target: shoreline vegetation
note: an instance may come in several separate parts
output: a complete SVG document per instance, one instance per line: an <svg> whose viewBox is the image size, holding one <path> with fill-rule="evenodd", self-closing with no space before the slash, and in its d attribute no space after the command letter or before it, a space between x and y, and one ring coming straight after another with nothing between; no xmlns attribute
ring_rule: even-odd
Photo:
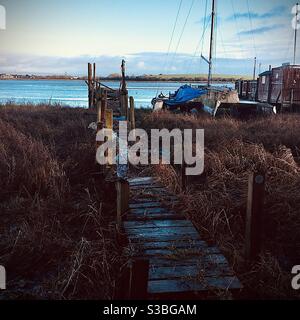
<svg viewBox="0 0 300 320"><path fill-rule="evenodd" d="M166 75L161 74L157 75L143 75L135 76L133 75L125 77L126 81L139 82L203 82L203 83L207 82L207 75L203 74L172 74ZM72 80L72 81L76 80L87 81L87 76L80 77L82 76L52 75L46 76L34 75L0 74L0 80ZM213 82L217 82L222 83L227 82L234 82L238 80L248 80L252 78L250 76L234 75L219 75L217 74L213 76ZM96 81L121 81L122 79L121 75L117 74L112 74L106 77L98 77Z"/></svg>
<svg viewBox="0 0 300 320"><path fill-rule="evenodd" d="M0 258L9 271L8 290L0 292L0 299L112 299L116 282L122 266L127 261L126 250L118 241L118 235L114 227L116 210L116 194L114 186L106 183L99 175L99 168L95 164L95 132L87 128L96 118L95 110L44 105L35 106L7 104L0 106L0 196L2 200L0 204L1 219ZM165 186L176 192L180 198L179 208L194 224L204 239L218 246L226 257L242 282L244 289L241 299L297 299L300 295L290 285L291 269L299 255L300 237L299 231L300 221L299 209L300 205L300 115L279 115L268 118L255 118L246 122L227 118L213 119L209 117L184 114L177 115L167 112L154 113L141 109L136 111L137 127L145 129L205 128L205 170L203 174L189 179L187 192L180 192L180 173L170 165L162 165L134 168L138 175L156 175ZM257 263L246 264L244 259L245 225L248 174L256 168L266 171L266 197L264 219L263 249Z"/></svg>

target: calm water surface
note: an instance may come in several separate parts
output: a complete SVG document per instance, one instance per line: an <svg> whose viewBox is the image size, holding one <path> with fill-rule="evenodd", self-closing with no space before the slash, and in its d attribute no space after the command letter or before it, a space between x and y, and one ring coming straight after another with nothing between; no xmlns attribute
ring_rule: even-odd
<svg viewBox="0 0 300 320"><path fill-rule="evenodd" d="M88 107L87 86L84 81L78 80L0 80L0 103L12 102L19 103L30 103L34 104L43 103L58 103L75 107ZM128 87L129 95L135 98L136 107L151 107L151 101L154 96L156 96L157 91L166 94L170 92L174 92L178 87L185 83L175 82L128 82ZM119 82L112 81L110 82L104 82L104 84L114 88L119 88ZM232 87L234 86L230 82L227 86Z"/></svg>

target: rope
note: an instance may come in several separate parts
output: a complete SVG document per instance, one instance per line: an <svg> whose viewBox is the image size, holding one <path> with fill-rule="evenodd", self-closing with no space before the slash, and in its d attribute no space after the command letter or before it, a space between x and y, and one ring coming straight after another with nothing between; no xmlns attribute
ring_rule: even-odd
<svg viewBox="0 0 300 320"><path fill-rule="evenodd" d="M196 57L200 57L202 54L203 53L204 41L205 32L210 23L211 16L210 16L205 27L205 28L204 32L197 45L197 46L188 66L187 67L187 71L190 71L190 69L194 60ZM202 44L201 51L201 55L200 52L200 45ZM200 67L202 63L202 59L200 59Z"/></svg>
<svg viewBox="0 0 300 320"><path fill-rule="evenodd" d="M163 72L164 72L166 68L167 62L170 52L171 47L173 40L176 28L178 21L179 16L183 1L184 0L180 0L179 6L178 9L175 20L171 35L166 56L165 61L163 65ZM158 94L160 87L158 86L157 89L156 96L157 98Z"/></svg>
<svg viewBox="0 0 300 320"><path fill-rule="evenodd" d="M254 52L256 57L257 57L257 53L256 46L255 38L253 30L253 25L251 16L250 11L249 0L246 0L247 4L248 11L248 15L250 23L251 32L253 41Z"/></svg>
<svg viewBox="0 0 300 320"><path fill-rule="evenodd" d="M215 61L216 61L217 55L217 41L218 31L217 33L218 27L218 7L217 9L218 2L216 2L215 15L215 28L214 44L214 51L212 59ZM213 68L212 73L215 74L216 74L216 65L217 64L213 63Z"/></svg>
<svg viewBox="0 0 300 320"><path fill-rule="evenodd" d="M183 35L189 18L194 4L195 2L195 0L192 0L191 5L186 18L183 26L182 31L178 40L174 54L171 61L170 67L172 67L173 66L173 62L177 54L178 49L181 42L182 38Z"/></svg>
<svg viewBox="0 0 300 320"><path fill-rule="evenodd" d="M202 44L201 50L201 54L203 53L204 43L204 39L205 33L210 21L211 17L211 14L206 24L207 15L208 1L209 0L206 0L205 9L203 20L203 28L202 35L197 45L193 55L191 59L190 59L186 69L188 74L190 70L193 62L195 58L196 57L201 44ZM200 66L201 68L202 59L200 59Z"/></svg>

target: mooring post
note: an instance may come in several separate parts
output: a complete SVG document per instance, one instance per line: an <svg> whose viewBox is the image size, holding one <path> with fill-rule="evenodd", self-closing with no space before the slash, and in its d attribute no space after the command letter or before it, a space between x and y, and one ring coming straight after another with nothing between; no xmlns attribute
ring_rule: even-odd
<svg viewBox="0 0 300 320"><path fill-rule="evenodd" d="M106 126L106 118L107 102L107 91L105 90L103 90L101 96L101 121L103 124L104 129Z"/></svg>
<svg viewBox="0 0 300 320"><path fill-rule="evenodd" d="M265 191L265 174L261 172L254 172L250 174L248 184L247 216L246 217L246 242L245 249L246 259L252 261L256 259L259 255L261 250L263 226L262 227L263 219L264 191Z"/></svg>
<svg viewBox="0 0 300 320"><path fill-rule="evenodd" d="M93 63L93 69L92 86L92 107L95 108L96 104L96 63Z"/></svg>
<svg viewBox="0 0 300 320"><path fill-rule="evenodd" d="M128 112L128 94L126 82L125 67L125 60L122 60L121 69L122 78L121 87L121 102L122 112L126 119L127 121L129 117Z"/></svg>
<svg viewBox="0 0 300 320"><path fill-rule="evenodd" d="M147 298L148 289L149 267L149 260L147 259L136 259L132 261L130 280L130 299L137 300L146 300Z"/></svg>
<svg viewBox="0 0 300 320"><path fill-rule="evenodd" d="M92 67L91 63L88 63L88 107L91 108L93 104L92 95Z"/></svg>
<svg viewBox="0 0 300 320"><path fill-rule="evenodd" d="M106 109L105 113L107 114L105 116L106 128L110 130L107 133L107 140L111 142L113 138L112 136L113 128L113 110L111 109ZM109 150L107 152L107 156L108 160L107 162L110 167L113 163L113 154L111 150Z"/></svg>
<svg viewBox="0 0 300 320"><path fill-rule="evenodd" d="M127 180L123 179L119 179L116 183L117 197L117 226L120 228L122 224L122 219L129 209L129 184Z"/></svg>
<svg viewBox="0 0 300 320"><path fill-rule="evenodd" d="M130 98L130 122L131 130L135 129L136 128L135 123L135 106L134 99L131 95Z"/></svg>
<svg viewBox="0 0 300 320"><path fill-rule="evenodd" d="M182 156L181 173L181 188L182 192L186 191L187 183L186 169L186 165L184 155L184 132L182 132Z"/></svg>

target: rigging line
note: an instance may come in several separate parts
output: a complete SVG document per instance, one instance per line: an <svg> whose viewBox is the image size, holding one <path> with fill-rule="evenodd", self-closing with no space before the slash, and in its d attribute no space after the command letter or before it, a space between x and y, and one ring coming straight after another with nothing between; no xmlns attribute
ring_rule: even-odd
<svg viewBox="0 0 300 320"><path fill-rule="evenodd" d="M211 14L210 17L208 20L204 29L201 37L198 43L193 55L189 61L189 64L187 68L187 71L189 71L194 60L196 56L200 53L199 50L202 43L201 55L203 53L204 41L205 32L207 29L207 28L209 25L211 17ZM201 66L202 59L200 60L200 64Z"/></svg>
<svg viewBox="0 0 300 320"><path fill-rule="evenodd" d="M214 41L213 45L214 51L212 59L216 61L217 61L217 47L218 27L218 6L217 8L218 3L219 2L217 2L215 10L215 30ZM216 74L216 63L213 63L213 67L212 74Z"/></svg>
<svg viewBox="0 0 300 320"><path fill-rule="evenodd" d="M189 61L189 64L187 66L187 71L185 72L189 73L190 69L194 59L196 56L202 42L202 50L203 52L203 47L205 32L208 25L207 23L206 25L207 14L208 4L208 0L206 0L205 7L205 9L203 19L203 24L202 35L198 43L197 44L196 48L192 57Z"/></svg>
<svg viewBox="0 0 300 320"><path fill-rule="evenodd" d="M291 57L289 57L290 51L290 50L294 41L294 32L293 32L291 37L288 43L287 49L284 56L286 60L287 59Z"/></svg>
<svg viewBox="0 0 300 320"><path fill-rule="evenodd" d="M204 38L205 32L208 25L208 24L206 25L207 12L208 8L208 0L206 0L205 8L204 21L203 28L202 39ZM204 43L204 41L202 41L202 44L201 53L203 53ZM210 23L211 16L210 14L209 21Z"/></svg>
<svg viewBox="0 0 300 320"><path fill-rule="evenodd" d="M253 44L255 56L257 57L257 53L256 46L255 38L253 30L253 25L250 11L249 0L246 0L247 4L248 11L248 15L250 23L251 32L253 40Z"/></svg>
<svg viewBox="0 0 300 320"><path fill-rule="evenodd" d="M182 6L183 0L180 0L180 1L177 13L174 24L169 43L167 52L165 61L163 67L163 74L166 68L167 62L170 52L171 47L174 37L175 32L177 25L180 12ZM157 97L160 87L158 85L157 89L156 96Z"/></svg>
<svg viewBox="0 0 300 320"><path fill-rule="evenodd" d="M183 26L182 31L178 40L174 54L171 61L170 67L172 67L173 66L173 62L177 54L178 49L181 42L182 38L183 35L189 18L194 4L195 2L195 0L192 0L191 5L186 18Z"/></svg>

